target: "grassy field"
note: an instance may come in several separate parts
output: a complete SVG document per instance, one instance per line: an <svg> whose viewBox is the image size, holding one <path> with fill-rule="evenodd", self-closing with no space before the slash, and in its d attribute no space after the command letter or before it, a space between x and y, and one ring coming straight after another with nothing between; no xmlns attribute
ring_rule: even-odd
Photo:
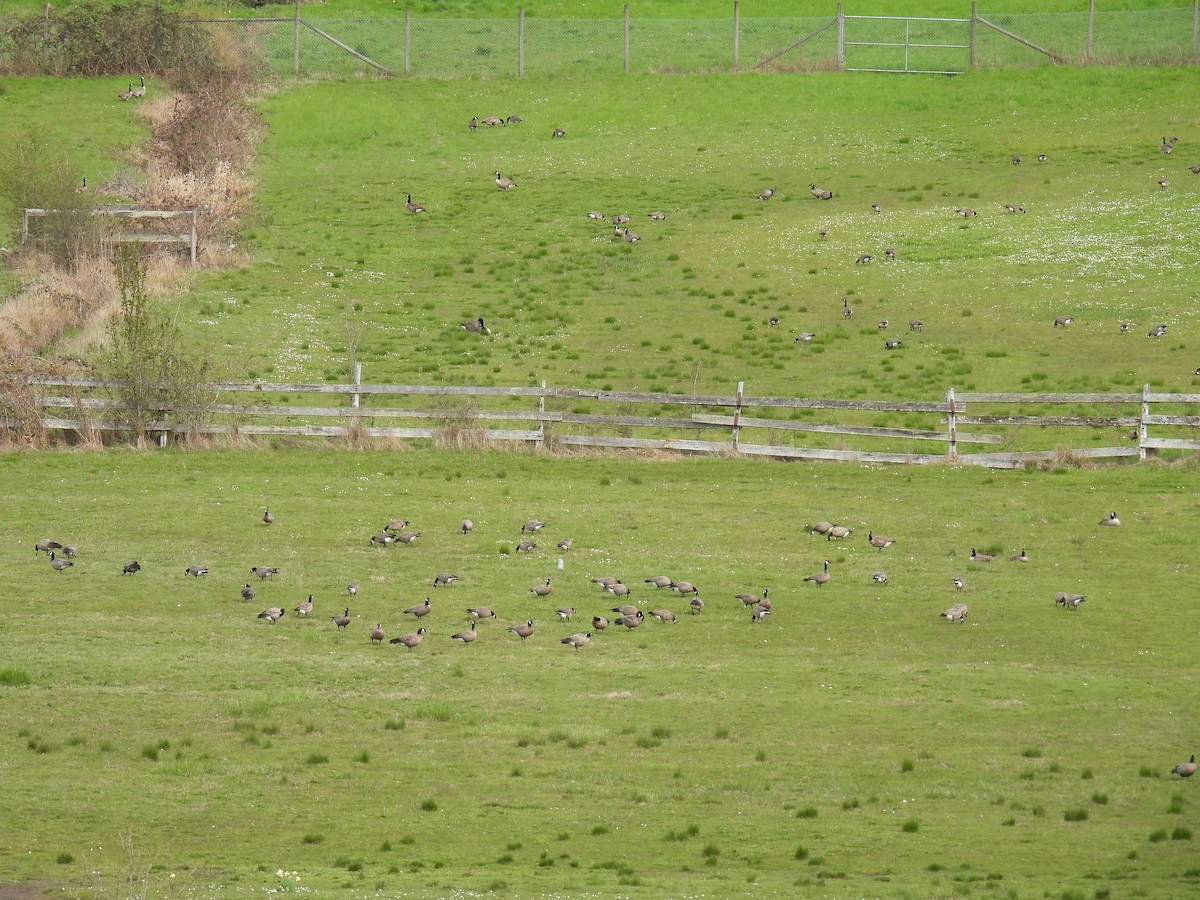
<svg viewBox="0 0 1200 900"><path fill-rule="evenodd" d="M120 878L145 879L151 896L247 896L288 887L334 896L495 896L1164 897L1196 891L1194 788L1168 775L1196 746L1186 707L1195 673L1190 577L1196 538L1179 527L1196 515L1193 466L1034 474L596 458L557 461L523 454L283 452L8 454L0 465L10 539L0 553L0 584L11 599L3 627L0 729L10 850L0 863L0 882L71 883L71 896L120 896ZM589 582L600 574L622 577L642 610L673 609L679 622L603 631L579 653L558 642L619 602ZM425 641L414 650L368 642L368 628L381 622L389 638L416 630L404 608L432 596ZM404 516L423 535L413 546L374 550L367 542L389 516ZM58 575L32 546L46 535L80 545L74 567ZM688 617L686 599L642 583L661 573L698 584L706 609ZM450 641L477 604L498 612L469 647ZM770 589L772 614L757 625L733 594ZM808 535L805 526L823 517L855 527L843 544ZM526 518L548 521L531 554L510 552ZM970 604L966 625L952 625L937 615L958 600ZM1054 606L1057 590L1088 596L1077 613ZM536 632L525 642L504 629L530 617ZM1001 555L989 565L967 563L971 546ZM317 606L312 622L290 613L311 593ZM347 603L353 623L342 633L328 619ZM274 626L255 615L277 604L290 612ZM897 540L884 552L867 546L868 530ZM247 573L257 564L280 570L262 584ZM830 559L827 586L803 581ZM441 570L461 576L451 588L431 586ZM539 600L528 589L549 577L554 593ZM1118 530L1096 525L1113 508L1124 521ZM559 605L577 608L570 623L554 621ZM247 580L259 591L252 604L238 597ZM183 574L195 562L211 567L202 579ZM119 574L131 557L144 566L136 576ZM1006 561L1025 546L1029 563Z"/></svg>

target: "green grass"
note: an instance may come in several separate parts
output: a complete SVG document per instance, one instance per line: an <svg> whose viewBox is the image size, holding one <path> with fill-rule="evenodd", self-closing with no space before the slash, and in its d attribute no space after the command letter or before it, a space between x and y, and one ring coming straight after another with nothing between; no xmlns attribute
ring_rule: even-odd
<svg viewBox="0 0 1200 900"><path fill-rule="evenodd" d="M1168 808L1182 789L1139 770L1164 771L1189 746L1188 724L1175 714L1193 666L1189 643L1176 639L1191 544L1164 539L1192 512L1195 467L1161 465L1040 473L767 464L733 460L550 459L520 453L287 451L6 454L0 462L10 540L0 551L0 590L24 600L6 623L5 665L30 677L0 686L0 747L22 770L6 792L6 821L24 850L0 859L0 881L82 882L93 871L113 878L127 866L126 839L156 867L144 874L163 892L170 872L238 895L275 887L280 867L323 894L361 875L386 894L487 890L495 881L522 882L530 893L621 895L635 878L647 895L721 894L751 878L764 896L809 894L836 875L837 895L952 896L961 878L1093 892L1134 880L1152 897L1186 892L1192 834ZM583 622L615 605L588 580L609 573L624 577L646 609L686 605L640 582L661 571L700 584L707 608L672 627L603 632L578 654L557 643L575 624L553 622L552 609L569 603ZM376 621L396 635L416 627L398 611L425 596L432 572L454 570L461 580L435 594L425 642L413 652L367 641ZM560 573L553 552L501 558L492 548L532 515L549 522L548 536L576 539ZM859 531L837 549L831 582L819 589L802 581L830 551L802 527L809 516L842 520ZM969 576L970 596L952 589L970 544L1024 545L1031 563L998 562ZM393 514L410 519L425 535L412 549L372 550L365 539ZM47 535L80 545L75 567L59 576L30 547ZM895 537L886 591L871 586L880 555L856 536L871 527ZM254 617L266 605L291 606L313 593L318 615L267 625ZM499 612L467 648L448 640L475 604ZM734 593L769 586L773 615L752 627ZM237 597L247 566L280 565L251 606ZM1087 592L1090 604L1073 615L1054 608L1055 590ZM947 841L989 849L938 871ZM936 614L964 596L972 607L966 626L947 626ZM105 741L78 741L81 720L102 721ZM1094 521L1114 506L1127 524L1099 534ZM531 616L538 630L524 643L503 629ZM1055 760L1086 760L1095 775L1082 794L1076 769ZM598 463L614 476L601 504L593 501ZM349 603L354 623L340 634L326 618ZM182 568L201 560L213 569L207 579L186 579ZM546 574L556 586L545 602L527 593ZM136 556L144 569L122 578L121 563ZM259 520L266 503L278 517L269 530ZM469 537L457 531L463 514L477 523ZM1081 838L1061 854L1062 828ZM69 815L45 816L48 795ZM630 853L631 837L655 851Z"/></svg>

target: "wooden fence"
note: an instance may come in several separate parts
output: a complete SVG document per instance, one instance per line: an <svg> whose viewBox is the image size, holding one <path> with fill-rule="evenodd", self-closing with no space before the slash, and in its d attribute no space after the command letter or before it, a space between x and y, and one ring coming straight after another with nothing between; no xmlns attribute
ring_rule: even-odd
<svg viewBox="0 0 1200 900"><path fill-rule="evenodd" d="M115 243L127 243L131 242L186 245L193 265L197 260L197 239L198 209L163 210L141 209L125 205L99 206L91 211L93 215L148 225L183 219L190 223L190 227L182 231L167 231L151 227L135 231L113 232L107 235L107 239ZM38 208L24 208L21 213L20 242L22 246L31 240L37 240L36 234L31 232L31 220L45 217L57 211Z"/></svg>
<svg viewBox="0 0 1200 900"><path fill-rule="evenodd" d="M946 391L943 398L932 402L748 396L741 381L730 395L690 395L532 386L412 386L363 384L357 366L355 379L348 384L232 383L210 385L213 402L187 416L158 403L147 429L165 443L170 435L296 436L326 438L349 436L414 440L467 436L493 441L565 447L676 451L682 453L737 454L785 459L907 464L959 463L1011 469L1068 456L1093 459L1127 457L1143 459L1161 450L1200 451L1200 394L1160 393L1145 386L1140 393L995 393ZM100 379L29 376L44 430L67 432L128 432L115 384ZM930 427L878 423L880 417L927 421ZM292 397L320 397L325 405L300 405ZM15 427L21 420L6 416L0 426ZM1044 406L1071 414L1046 414ZM799 446L832 442L837 446ZM818 414L830 421L811 421Z"/></svg>

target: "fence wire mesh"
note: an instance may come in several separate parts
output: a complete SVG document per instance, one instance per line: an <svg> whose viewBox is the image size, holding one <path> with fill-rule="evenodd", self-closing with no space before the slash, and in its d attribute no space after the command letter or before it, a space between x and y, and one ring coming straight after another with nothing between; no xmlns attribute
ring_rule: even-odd
<svg viewBox="0 0 1200 900"><path fill-rule="evenodd" d="M208 20L196 23L222 56L253 71L280 77L346 77L384 72L433 79L566 75L575 72L685 73L740 70L831 70L843 67L894 70L961 71L971 67L989 69L1067 64L1174 65L1196 63L1195 0L1186 6L1150 10L1053 13L981 13L972 30L967 19L939 23L927 19L846 16L841 30L833 10L828 17L666 19L643 18L579 19L460 19L413 16L409 18ZM19 74L59 74L70 70L59 34L31 23L0 20L0 72ZM965 47L974 31L973 52Z"/></svg>

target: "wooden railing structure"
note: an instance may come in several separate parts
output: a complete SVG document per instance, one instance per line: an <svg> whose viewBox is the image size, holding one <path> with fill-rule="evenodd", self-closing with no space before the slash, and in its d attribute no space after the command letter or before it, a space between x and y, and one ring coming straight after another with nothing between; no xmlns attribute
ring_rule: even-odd
<svg viewBox="0 0 1200 900"><path fill-rule="evenodd" d="M99 206L91 211L93 215L145 224L165 222L184 218L190 227L182 231L167 231L145 228L136 231L114 232L107 235L107 240L116 243L136 243L181 244L187 246L191 262L195 264L197 260L198 234L197 230L199 210L194 208L174 210L143 209L122 205ZM31 234L30 220L45 217L56 211L39 208L23 208L21 213L20 242L22 246L31 240L37 240L36 235Z"/></svg>
<svg viewBox="0 0 1200 900"><path fill-rule="evenodd" d="M906 464L954 463L1013 469L1066 456L1093 459L1128 457L1143 459L1162 450L1200 451L1200 394L1154 392L1147 384L1140 393L998 393L946 391L944 398L930 402L747 396L742 381L730 395L692 395L531 386L418 386L363 384L359 366L349 384L251 383L211 384L212 401L200 415L183 416L158 403L146 431L162 435L212 435L338 437L355 433L368 438L435 439L457 432L492 441L565 447L674 451L682 453L736 454L784 459ZM129 431L114 383L99 379L34 376L24 379L37 393L36 405L46 412L40 426L50 431L79 432ZM888 413L931 419L929 429L859 423ZM1018 450L1016 434L1050 435L1051 447ZM1006 410L1046 406L1075 408L1069 416ZM292 395L324 397L331 405L297 405ZM797 446L802 434L815 443L836 441L837 447ZM1174 436L1150 435L1150 428L1173 430ZM807 421L819 411L834 421ZM986 426L1004 433L973 431L972 426ZM869 446L862 449L839 446L849 441ZM0 426L14 426L16 419L0 418ZM921 451L930 444L942 444L938 452Z"/></svg>

